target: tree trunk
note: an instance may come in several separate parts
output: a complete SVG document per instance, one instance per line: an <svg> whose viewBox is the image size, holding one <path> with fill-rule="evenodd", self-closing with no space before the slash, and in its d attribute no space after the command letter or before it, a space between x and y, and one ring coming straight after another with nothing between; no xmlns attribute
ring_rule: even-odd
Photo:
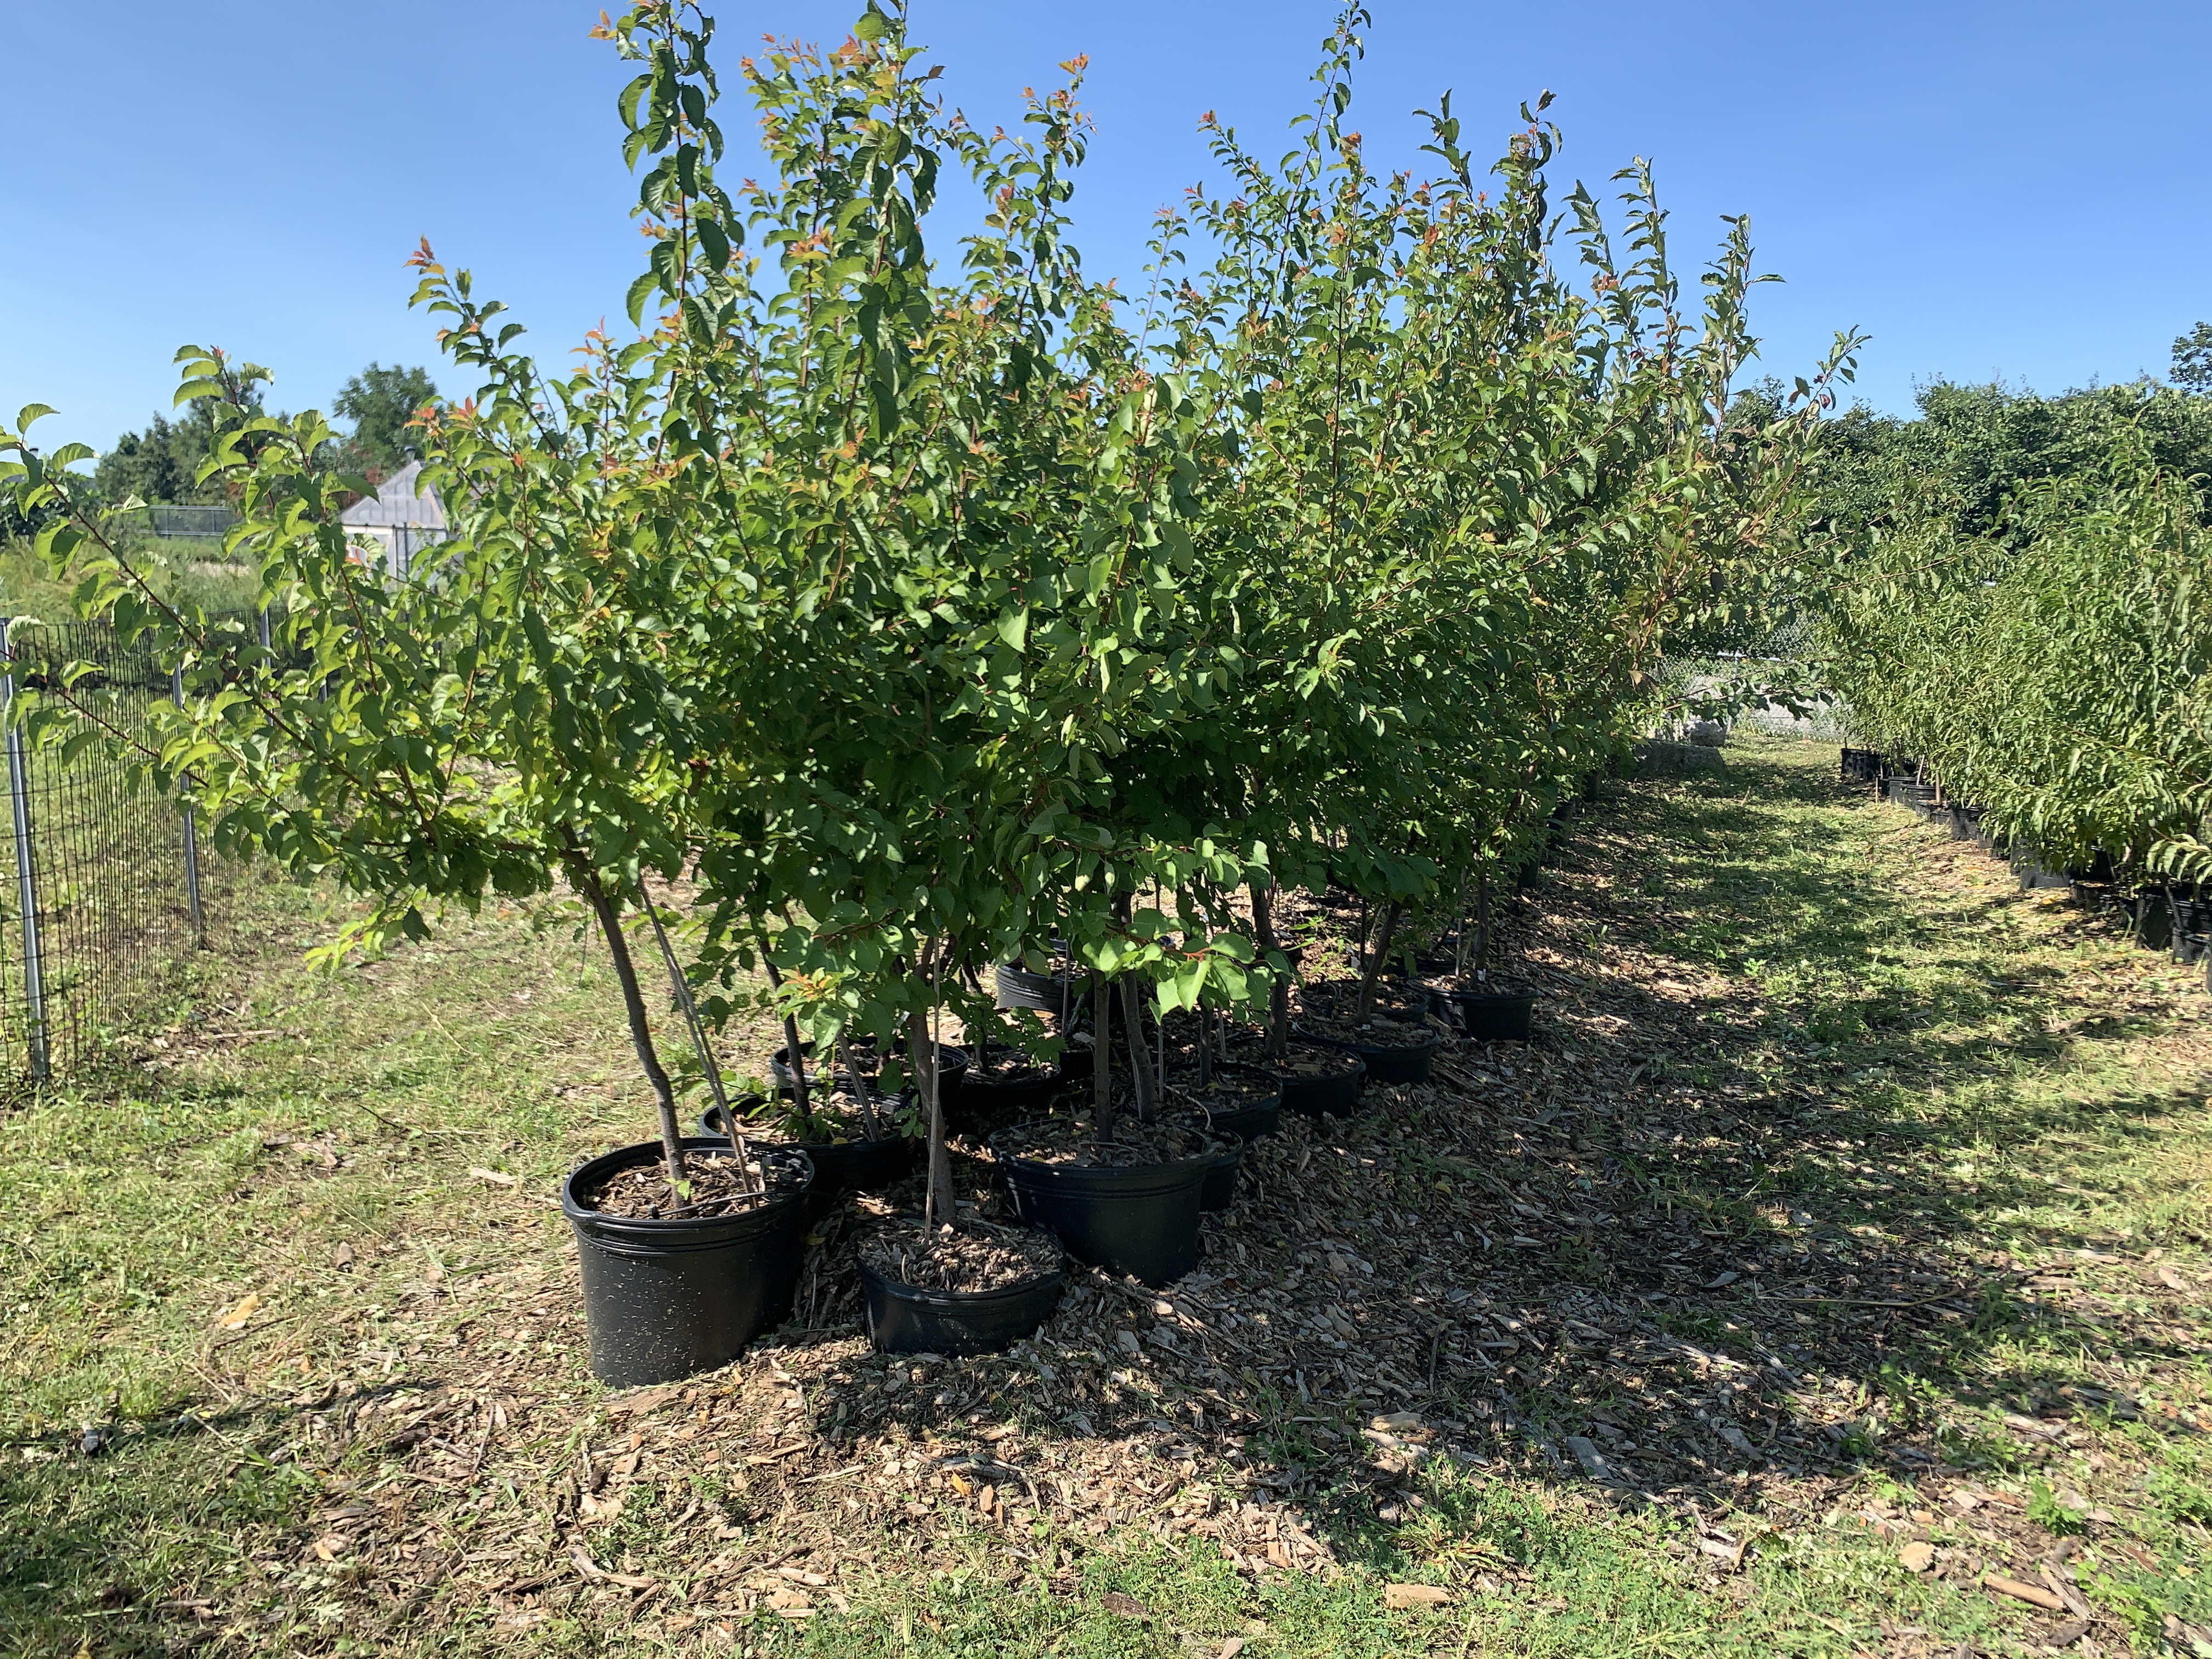
<svg viewBox="0 0 2212 1659"><path fill-rule="evenodd" d="M928 1128L928 1157L925 1220L930 1228L953 1224L957 1217L941 1104L937 1049L922 1014L912 1012L908 1018L908 1045L921 1088L922 1109Z"/></svg>
<svg viewBox="0 0 2212 1659"><path fill-rule="evenodd" d="M841 1031L836 1042L836 1050L852 1091L862 1107L865 1130L869 1142L880 1139L876 1096L873 1086L856 1063L850 1042Z"/></svg>
<svg viewBox="0 0 2212 1659"><path fill-rule="evenodd" d="M686 1023L734 1157L741 1184L749 1191L765 1191L766 1170L763 1165L756 1181L750 1152L728 1097L722 1074L699 1017L695 999L655 907L647 893L644 895L644 907L671 979L672 991Z"/></svg>
<svg viewBox="0 0 2212 1659"><path fill-rule="evenodd" d="M805 1114L811 1110L810 1089L805 1060L794 1015L786 1012L782 1021L787 1040L786 1054L793 1079L793 1101L799 1113ZM769 955L768 941L764 936L758 936L758 943L766 975L773 989L781 989L782 982L780 973Z"/></svg>
<svg viewBox="0 0 2212 1659"><path fill-rule="evenodd" d="M1110 1024L1110 1000L1103 978L1095 970L1091 974L1090 992L1093 1024L1094 1119L1097 1135L1103 1140L1111 1136L1114 1110L1111 1074Z"/></svg>
<svg viewBox="0 0 2212 1659"><path fill-rule="evenodd" d="M1121 981L1124 1021L1132 1061L1137 1112L1140 1122L1150 1125L1157 1117L1158 1100L1150 1056L1142 1030L1140 994L1133 975Z"/></svg>
<svg viewBox="0 0 2212 1659"><path fill-rule="evenodd" d="M1478 878L1476 950L1475 964L1478 981L1486 981L1490 940L1490 890L1486 868Z"/></svg>
<svg viewBox="0 0 2212 1659"><path fill-rule="evenodd" d="M1467 935L1466 874L1464 871L1457 887L1455 910L1455 938L1454 975L1455 979L1464 977L1467 967Z"/></svg>
<svg viewBox="0 0 2212 1659"><path fill-rule="evenodd" d="M1278 975L1271 989L1269 1026L1267 1049L1267 1058L1278 1062L1286 1060L1289 1038L1289 976ZM1280 949L1272 917L1273 888L1272 879L1267 885L1254 882L1251 890L1255 935L1263 951Z"/></svg>
<svg viewBox="0 0 2212 1659"><path fill-rule="evenodd" d="M1357 1007L1358 1017L1364 1020L1371 1017L1376 985L1388 955L1402 907L1394 901L1386 908L1375 948L1370 954L1360 982Z"/></svg>
<svg viewBox="0 0 2212 1659"><path fill-rule="evenodd" d="M587 861L580 855L568 861L571 875L593 910L609 947L623 998L634 1048L656 1099L668 1177L672 1183L684 1182L688 1176L672 1087L657 1054L636 971L622 925L619 908Z"/></svg>

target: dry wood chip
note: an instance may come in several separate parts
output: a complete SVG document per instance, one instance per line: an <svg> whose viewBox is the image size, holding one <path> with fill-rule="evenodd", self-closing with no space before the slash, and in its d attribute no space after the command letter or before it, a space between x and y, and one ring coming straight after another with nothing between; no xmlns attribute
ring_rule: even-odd
<svg viewBox="0 0 2212 1659"><path fill-rule="evenodd" d="M2052 1612L2065 1612L2065 1602L2061 1596L2049 1589L1992 1572L1984 1574L1981 1581L1984 1587L2002 1595L2030 1603Z"/></svg>
<svg viewBox="0 0 2212 1659"><path fill-rule="evenodd" d="M1452 1599L1450 1591L1439 1587L1416 1583L1390 1583L1384 1588L1383 1601L1385 1607L1393 1610L1437 1609L1449 1605Z"/></svg>

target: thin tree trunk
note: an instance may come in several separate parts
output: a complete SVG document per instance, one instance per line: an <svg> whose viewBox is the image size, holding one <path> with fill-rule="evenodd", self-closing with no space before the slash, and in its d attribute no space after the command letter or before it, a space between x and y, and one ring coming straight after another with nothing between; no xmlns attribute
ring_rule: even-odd
<svg viewBox="0 0 2212 1659"><path fill-rule="evenodd" d="M1475 970L1478 981L1486 981L1490 943L1490 890L1487 873L1486 869L1479 878L1478 886Z"/></svg>
<svg viewBox="0 0 2212 1659"><path fill-rule="evenodd" d="M1269 1060L1279 1062L1286 1060L1289 1038L1289 983L1287 975L1277 976L1272 988L1267 1053ZM1251 890L1255 935L1262 950L1271 951L1280 948L1272 919L1273 891L1272 881L1266 885L1254 882Z"/></svg>
<svg viewBox="0 0 2212 1659"><path fill-rule="evenodd" d="M1376 985L1384 965L1402 908L1398 902L1393 902L1386 908L1376 947L1370 953L1360 981L1357 1008L1358 1017L1364 1020L1371 1017Z"/></svg>
<svg viewBox="0 0 2212 1659"><path fill-rule="evenodd" d="M1114 1112L1111 1072L1110 1026L1110 999L1103 978L1094 969L1091 975L1090 995L1093 1021L1094 1115L1097 1136L1102 1140L1110 1138Z"/></svg>
<svg viewBox="0 0 2212 1659"><path fill-rule="evenodd" d="M657 1055L635 969L621 923L619 908L601 883L595 870L579 854L568 863L571 874L594 912L608 945L623 1001L634 1048L656 1099L668 1177L672 1184L685 1182L688 1176L672 1085Z"/></svg>
<svg viewBox="0 0 2212 1659"><path fill-rule="evenodd" d="M908 1015L908 1045L915 1061L929 1137L925 1220L932 1227L952 1224L956 1218L955 1198L941 1107L937 1052L924 1016L917 1011Z"/></svg>
<svg viewBox="0 0 2212 1659"><path fill-rule="evenodd" d="M799 1114L805 1114L811 1110L810 1091L805 1060L794 1015L786 1012L782 1021L787 1040L786 1054L793 1080L793 1100ZM763 934L757 939L766 974L772 988L781 990L782 982L780 973L769 957L768 941Z"/></svg>
<svg viewBox="0 0 2212 1659"><path fill-rule="evenodd" d="M856 1063L851 1044L842 1031L836 1040L836 1050L854 1093L862 1106L864 1126L868 1140L873 1142L880 1139L875 1091L872 1084Z"/></svg>
<svg viewBox="0 0 2212 1659"><path fill-rule="evenodd" d="M1454 976L1455 980L1464 977L1467 965L1468 923L1466 897L1466 872L1463 871L1457 890L1455 909L1455 942Z"/></svg>
<svg viewBox="0 0 2212 1659"><path fill-rule="evenodd" d="M735 1158L741 1185L748 1191L765 1190L766 1171L763 1167L756 1181L749 1149L731 1105L719 1064L706 1036L690 988L648 892L643 896L644 906L672 981L672 991L683 1014Z"/></svg>
<svg viewBox="0 0 2212 1659"><path fill-rule="evenodd" d="M1121 981L1125 1027L1132 1060L1137 1114L1141 1123L1150 1124L1156 1120L1158 1099L1151 1059L1142 1030L1140 994L1133 975Z"/></svg>

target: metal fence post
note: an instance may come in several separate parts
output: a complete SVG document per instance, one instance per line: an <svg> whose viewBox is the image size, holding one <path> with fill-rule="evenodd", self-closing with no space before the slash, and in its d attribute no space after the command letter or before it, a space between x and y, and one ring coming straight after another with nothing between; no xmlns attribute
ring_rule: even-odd
<svg viewBox="0 0 2212 1659"><path fill-rule="evenodd" d="M51 1077L51 1060L44 992L34 853L31 839L28 764L20 731L10 720L5 738L24 952L23 973L30 1072L34 1080L44 1082ZM10 618L0 617L0 710L10 709L15 692Z"/></svg>
<svg viewBox="0 0 2212 1659"><path fill-rule="evenodd" d="M187 892L189 922L195 948L205 947L205 938L195 811L189 804L183 809L183 848ZM181 665L172 671L173 701L180 710L185 706Z"/></svg>

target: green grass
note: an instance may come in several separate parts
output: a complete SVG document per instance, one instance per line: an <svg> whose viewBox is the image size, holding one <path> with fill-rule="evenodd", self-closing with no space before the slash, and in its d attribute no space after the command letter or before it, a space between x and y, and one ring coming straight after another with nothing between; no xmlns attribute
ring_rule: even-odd
<svg viewBox="0 0 2212 1659"><path fill-rule="evenodd" d="M571 1469L627 1425L582 1366L564 1229L544 1197L580 1154L642 1135L650 1118L611 1006L603 962L561 915L462 918L430 945L313 978L297 959L336 920L321 896L278 884L247 884L176 1009L122 1075L28 1103L0 1124L0 1650L46 1655L224 1652L1085 1655L1437 1656L2030 1653L2056 1620L1974 1586L1979 1570L2020 1571L2064 1542L2105 1652L2159 1653L2169 1621L2212 1627L2207 1333L2207 1003L2188 977L2065 905L2014 893L2002 866L1827 781L1834 751L1772 740L1732 750L1728 777L1637 786L1577 822L1524 948L1593 988L1557 1009L1551 1051L1637 1064L1632 1081L1540 1128L1510 1100L1482 1168L1612 1205L1624 1221L1525 1265L1557 1288L1644 1309L1650 1334L1750 1363L1776 1354L1801 1378L1766 1419L1828 1448L1747 1476L1693 1473L1648 1504L1550 1465L1530 1437L1576 1434L1601 1407L1657 1443L1694 1431L1687 1382L1593 1353L1530 1361L1516 1401L1528 1431L1480 1468L1432 1463L1389 1513L1334 1478L1295 1396L1252 1395L1262 1453L1342 1565L1323 1571L1241 1571L1211 1540L1034 1519L1005 1530L925 1490L915 1520L838 1510L837 1486L778 1488L750 1468L671 1461L612 1520L577 1530ZM802 1620L716 1601L715 1553L758 1566L805 1523L843 1528L842 1561ZM678 1413L773 1405L777 1366L750 1361ZM1798 1304L1760 1287L1850 1273L1849 1297ZM313 1545L368 1523L393 1542L371 1562ZM1385 1609L1389 1583L1445 1586L1437 1612ZM579 1578L566 1553L579 1539L594 1560L661 1593ZM1650 1238L1709 1246L1692 1273L1662 1272ZM1911 1319L1856 1305L1927 1294L1961 1311ZM426 1465L404 1426L422 1413L453 1456ZM1963 1514L1937 1497L1964 1484L2016 1497ZM1701 1547L1693 1515L1747 1547L1740 1564ZM2025 1435L2006 1419L2063 1409L2065 1440ZM1899 1561L1908 1532L1948 1553L1930 1574ZM1764 1270L1700 1290L1723 1255ZM1201 1460L1188 1486L1224 1484L1225 1468ZM112 1437L97 1457L79 1449L88 1425Z"/></svg>

